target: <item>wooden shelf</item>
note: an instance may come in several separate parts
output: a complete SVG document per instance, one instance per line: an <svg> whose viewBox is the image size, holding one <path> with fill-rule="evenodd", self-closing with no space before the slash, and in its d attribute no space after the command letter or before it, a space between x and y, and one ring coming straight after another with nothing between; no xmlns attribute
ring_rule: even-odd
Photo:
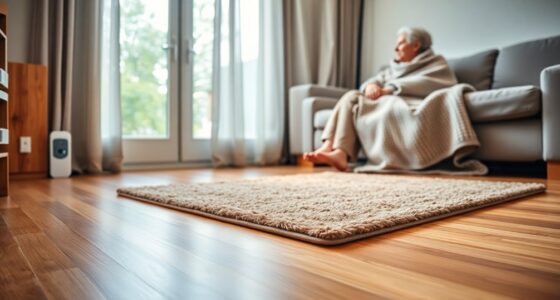
<svg viewBox="0 0 560 300"><path fill-rule="evenodd" d="M9 142L9 132L7 128L0 128L0 145L7 145Z"/></svg>
<svg viewBox="0 0 560 300"><path fill-rule="evenodd" d="M7 90L9 85L8 74L4 69L0 69L0 87L1 87L6 90Z"/></svg>
<svg viewBox="0 0 560 300"><path fill-rule="evenodd" d="M10 62L7 69L10 75L10 81L9 92L10 101L5 103L0 103L0 110L7 106L9 113L7 119L10 120L9 125L9 135L10 139L7 151L9 152L9 169L10 175L35 174L48 174L48 155L49 151L48 132L48 71L46 66L31 64L16 63ZM27 136L32 139L33 149L32 153L20 153L19 144L19 137ZM0 128L5 127L3 123L0 123Z"/></svg>
<svg viewBox="0 0 560 300"><path fill-rule="evenodd" d="M8 153L4 151L9 151L9 120L8 113L9 83L7 70L8 66L7 57L8 48L7 27L7 15L8 10L7 5L4 3L0 5L0 67L0 127L0 191L0 197L4 197L9 195L9 164Z"/></svg>

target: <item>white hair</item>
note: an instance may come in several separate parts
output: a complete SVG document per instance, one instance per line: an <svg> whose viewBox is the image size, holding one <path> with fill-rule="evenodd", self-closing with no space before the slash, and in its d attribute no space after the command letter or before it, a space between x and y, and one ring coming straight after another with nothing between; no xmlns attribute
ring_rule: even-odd
<svg viewBox="0 0 560 300"><path fill-rule="evenodd" d="M398 35L404 35L406 39L409 43L417 41L420 43L420 48L418 54L432 47L432 39L430 33L424 29L416 27L403 27L398 30Z"/></svg>

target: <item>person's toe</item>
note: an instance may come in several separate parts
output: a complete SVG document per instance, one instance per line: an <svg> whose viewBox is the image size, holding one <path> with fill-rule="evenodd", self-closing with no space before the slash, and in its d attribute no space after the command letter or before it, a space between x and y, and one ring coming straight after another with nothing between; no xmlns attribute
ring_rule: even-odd
<svg viewBox="0 0 560 300"><path fill-rule="evenodd" d="M317 156L313 153L308 156L308 161L312 162L313 163L317 163L318 161L318 160Z"/></svg>

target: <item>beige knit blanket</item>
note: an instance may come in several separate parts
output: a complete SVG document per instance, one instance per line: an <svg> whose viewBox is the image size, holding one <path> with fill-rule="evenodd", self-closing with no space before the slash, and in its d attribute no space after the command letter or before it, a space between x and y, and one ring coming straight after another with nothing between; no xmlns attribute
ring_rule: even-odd
<svg viewBox="0 0 560 300"><path fill-rule="evenodd" d="M478 160L464 158L480 146L479 142L470 122L464 102L464 93L474 90L470 85L460 84L451 87L434 91L423 100L411 100L398 96L385 96L375 101L366 98L356 90L356 95L360 99L356 114L356 128L360 128L358 132L359 139L368 159L368 164L355 169L356 172L375 172L384 171L471 174L481 175L487 173L487 168Z"/></svg>
<svg viewBox="0 0 560 300"><path fill-rule="evenodd" d="M387 69L382 71L362 84L360 91L364 92L367 85L373 83L382 86L391 86L396 89L394 95L423 99L435 90L452 86L457 84L457 80L444 57L440 55L436 55L430 48L417 56L409 62L398 62L392 61Z"/></svg>

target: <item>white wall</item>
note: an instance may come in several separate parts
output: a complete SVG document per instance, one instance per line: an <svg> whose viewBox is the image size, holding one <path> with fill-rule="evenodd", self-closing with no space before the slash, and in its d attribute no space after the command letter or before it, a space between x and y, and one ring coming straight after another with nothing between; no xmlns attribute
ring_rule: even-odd
<svg viewBox="0 0 560 300"><path fill-rule="evenodd" d="M494 48L498 48L523 41L556 35L560 35L560 0L365 0L362 51L361 81L365 80L374 74L383 65L387 64L392 59L397 30L403 26L417 26L425 28L432 34L434 51L449 57L456 57L475 53L479 51Z"/></svg>
<svg viewBox="0 0 560 300"><path fill-rule="evenodd" d="M29 27L32 3L38 0L0 0L0 3L7 4L8 8L8 21L7 25L8 29L8 62L20 62L24 63L27 62L30 29Z"/></svg>
<svg viewBox="0 0 560 300"><path fill-rule="evenodd" d="M482 50L506 46L517 42L560 34L560 0L365 0L361 76L361 82L373 75L383 65L387 64L393 56L394 45L398 28L405 26L422 26L432 33L434 41L434 50L448 57L467 55ZM8 3L8 60L14 62L27 62L29 38L29 23L32 3L38 0L0 0L0 3Z"/></svg>

